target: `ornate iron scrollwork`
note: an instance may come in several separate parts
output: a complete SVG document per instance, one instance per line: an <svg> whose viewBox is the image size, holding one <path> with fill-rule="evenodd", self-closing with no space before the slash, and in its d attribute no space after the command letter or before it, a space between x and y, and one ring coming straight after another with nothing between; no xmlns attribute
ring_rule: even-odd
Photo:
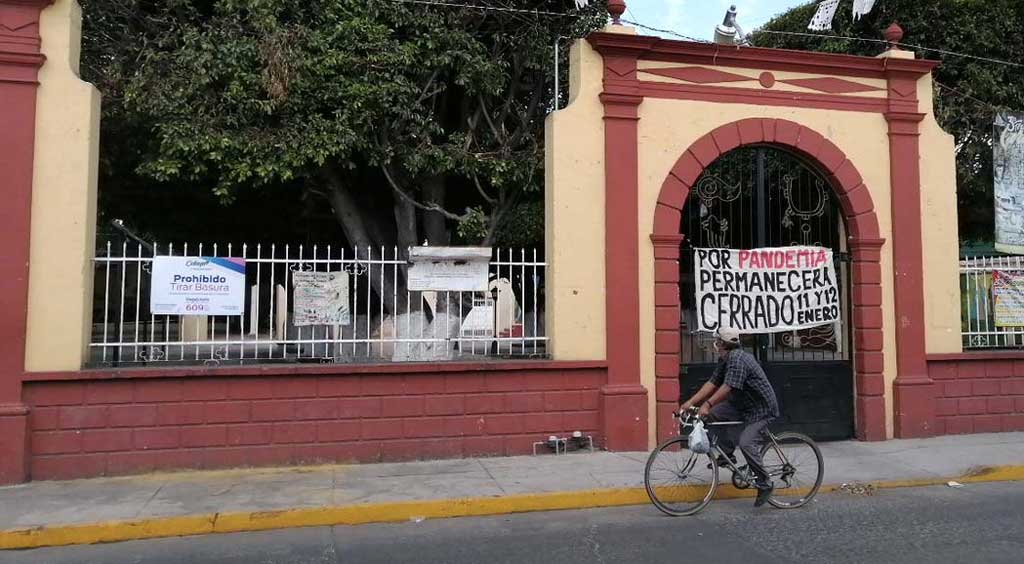
<svg viewBox="0 0 1024 564"><path fill-rule="evenodd" d="M782 225L786 227L794 227L793 217L798 218L806 222L813 218L823 216L827 210L830 199L828 192L820 179L815 179L813 185L813 192L807 192L814 195L815 205L807 209L799 208L793 197L793 184L797 178L787 173L783 178L783 193L786 203L786 209L783 216Z"/></svg>
<svg viewBox="0 0 1024 564"><path fill-rule="evenodd" d="M363 263L356 260L356 261L349 263L343 265L342 270L354 276L359 276L364 274L368 271L368 267Z"/></svg>
<svg viewBox="0 0 1024 564"><path fill-rule="evenodd" d="M166 354L162 347L152 346L147 346L138 350L136 356L136 360L142 362L155 362L163 360L165 358Z"/></svg>
<svg viewBox="0 0 1024 564"><path fill-rule="evenodd" d="M710 205L716 202L732 202L737 200L742 194L742 183L730 184L720 177L715 175L708 174L701 177L694 189L696 194L702 203L706 205Z"/></svg>
<svg viewBox="0 0 1024 564"><path fill-rule="evenodd" d="M701 228L704 233L705 240L708 245L712 247L725 247L726 245L729 223L728 219L720 218L715 215L709 215L701 221Z"/></svg>
<svg viewBox="0 0 1024 564"><path fill-rule="evenodd" d="M820 349L835 350L836 346L836 331L834 325L825 325L803 330L783 333L780 337L783 346L790 348L797 349L801 348L808 349Z"/></svg>
<svg viewBox="0 0 1024 564"><path fill-rule="evenodd" d="M702 177L697 183L694 190L700 205L701 228L704 233L706 244L716 247L723 247L727 245L730 223L728 219L721 217L713 212L712 208L720 204L727 204L737 201L744 193L742 182L731 184L719 176L709 174Z"/></svg>

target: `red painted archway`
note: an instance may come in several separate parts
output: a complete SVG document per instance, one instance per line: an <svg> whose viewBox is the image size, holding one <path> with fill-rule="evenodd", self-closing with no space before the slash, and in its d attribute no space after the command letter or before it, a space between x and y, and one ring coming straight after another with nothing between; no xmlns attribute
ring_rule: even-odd
<svg viewBox="0 0 1024 564"><path fill-rule="evenodd" d="M681 243L685 234L680 234L681 212L693 185L705 169L722 154L745 145L767 143L787 148L817 163L828 178L839 199L848 230L848 245L853 261L853 285L852 289L856 412L856 436L862 440L885 440L886 433L881 274L880 262L881 248L885 241L880 236L878 221L869 191L855 167L841 150L814 130L790 121L760 118L747 119L721 126L697 141L679 158L662 184L655 213L652 240L655 248L656 362L655 361L658 440L673 435L677 431L670 412L678 408L680 349L680 309L678 264Z"/></svg>

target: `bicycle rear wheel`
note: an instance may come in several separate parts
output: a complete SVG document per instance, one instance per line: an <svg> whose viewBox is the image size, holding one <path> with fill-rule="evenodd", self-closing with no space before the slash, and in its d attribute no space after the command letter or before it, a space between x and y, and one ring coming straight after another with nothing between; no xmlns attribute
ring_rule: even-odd
<svg viewBox="0 0 1024 564"><path fill-rule="evenodd" d="M645 469L645 486L652 503L660 510L670 516L686 516L696 514L711 501L718 483L718 468L710 456L697 454L688 449L688 439L684 437L675 437L658 446L649 456Z"/></svg>
<svg viewBox="0 0 1024 564"><path fill-rule="evenodd" d="M800 507L806 504L816 495L823 481L824 469L823 459L819 449L812 439L799 433L786 432L775 435L776 443L768 441L762 449L762 454L764 466L776 488L767 502L775 507L787 509Z"/></svg>

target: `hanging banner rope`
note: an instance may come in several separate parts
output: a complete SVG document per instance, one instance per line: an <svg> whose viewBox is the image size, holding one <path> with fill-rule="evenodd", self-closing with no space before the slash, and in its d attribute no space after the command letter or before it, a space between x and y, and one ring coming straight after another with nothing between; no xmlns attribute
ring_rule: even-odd
<svg viewBox="0 0 1024 564"><path fill-rule="evenodd" d="M796 246L746 250L724 249L694 249L694 262L698 330L712 332L723 326L735 329L742 333L767 333L803 329L836 323L840 319L841 305L832 251L821 247Z"/></svg>

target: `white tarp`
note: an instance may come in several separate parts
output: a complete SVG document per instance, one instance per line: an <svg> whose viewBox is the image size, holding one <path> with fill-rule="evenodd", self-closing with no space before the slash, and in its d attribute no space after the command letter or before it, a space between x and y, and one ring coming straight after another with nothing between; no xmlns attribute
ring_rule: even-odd
<svg viewBox="0 0 1024 564"><path fill-rule="evenodd" d="M853 13L855 22L863 16L869 14L873 8L876 0L853 0Z"/></svg>
<svg viewBox="0 0 1024 564"><path fill-rule="evenodd" d="M814 31L822 31L831 30L833 20L839 4L839 0L823 0L819 5L808 26L808 29Z"/></svg>
<svg viewBox="0 0 1024 564"><path fill-rule="evenodd" d="M1017 254L1024 253L1024 114L1001 112L995 116L995 142L993 146L994 170L995 227L995 249L1001 252Z"/></svg>
<svg viewBox="0 0 1024 564"><path fill-rule="evenodd" d="M724 249L694 249L697 320L699 331L714 331L721 326L731 327L742 333L768 333L802 329L835 323L840 319L841 305L832 251L821 247L795 246L746 250Z"/></svg>
<svg viewBox="0 0 1024 564"><path fill-rule="evenodd" d="M194 315L239 316L244 314L246 283L244 258L156 256L153 260L150 299L150 306L152 315Z"/></svg>
<svg viewBox="0 0 1024 564"><path fill-rule="evenodd" d="M349 276L348 272L321 272L299 271L291 273L294 295L294 326L325 325L347 325L351 323L350 311Z"/></svg>
<svg viewBox="0 0 1024 564"><path fill-rule="evenodd" d="M488 279L489 265L492 249L484 247L415 247L410 249L408 280L408 290L416 291L488 292Z"/></svg>

